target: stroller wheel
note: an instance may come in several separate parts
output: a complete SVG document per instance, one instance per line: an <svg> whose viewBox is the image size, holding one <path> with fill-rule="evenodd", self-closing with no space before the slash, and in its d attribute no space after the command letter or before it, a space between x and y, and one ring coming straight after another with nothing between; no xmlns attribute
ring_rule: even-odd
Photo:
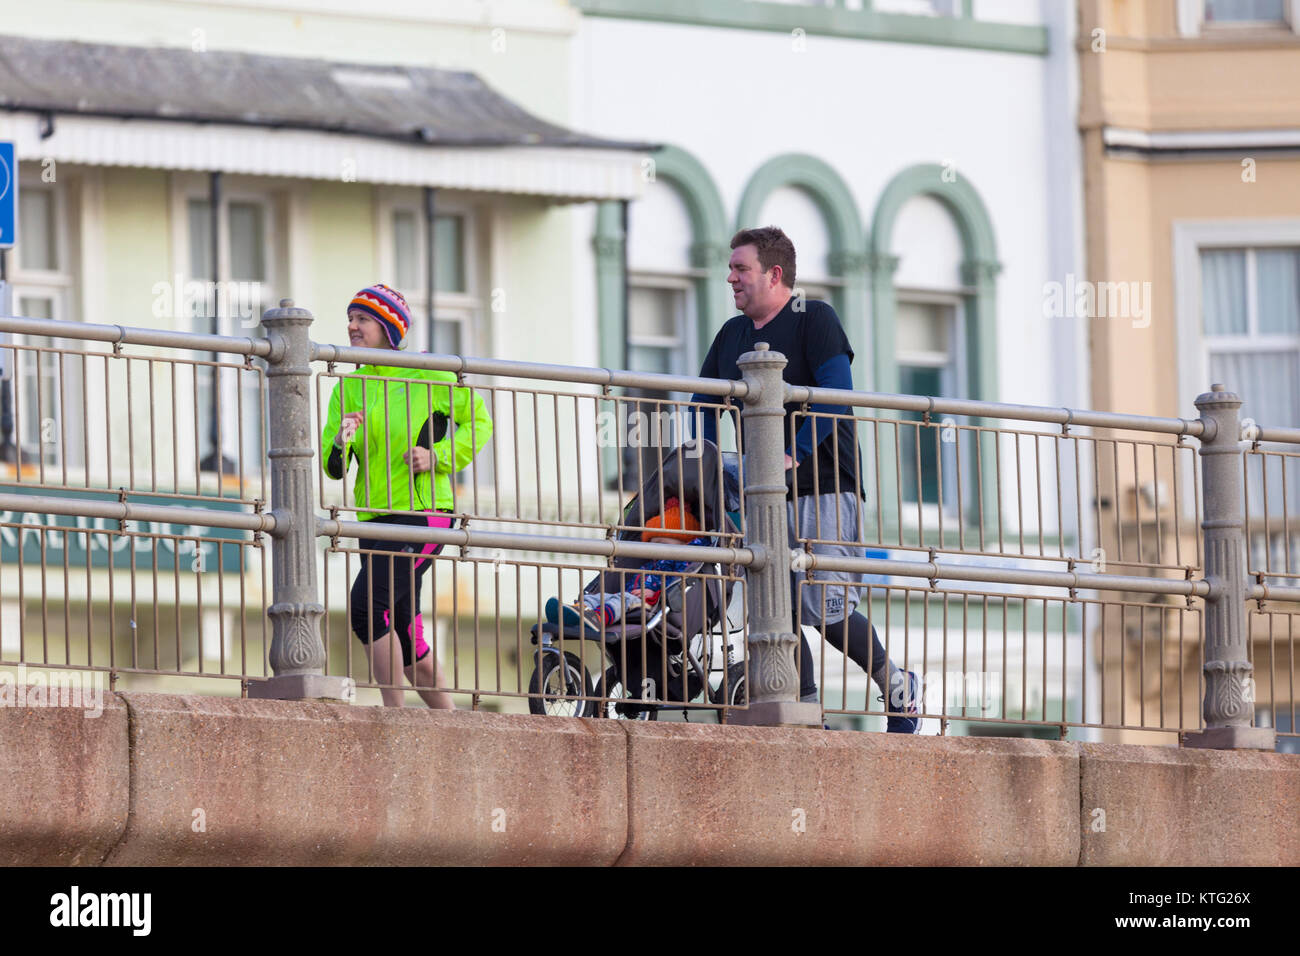
<svg viewBox="0 0 1300 956"><path fill-rule="evenodd" d="M534 671L529 686L529 699L529 711L535 714L580 717L596 716L599 705L589 700L574 699L592 695L589 676L579 657L572 653L564 652L562 664L557 652L539 651L540 667Z"/></svg>
<svg viewBox="0 0 1300 956"><path fill-rule="evenodd" d="M657 720L660 705L649 705L641 706L631 702L637 697L624 686L618 674L618 669L614 667L607 671L604 686L608 690L602 690L602 685L598 679L592 683L592 695L606 695L612 699L606 703L596 705L600 714L611 719L619 719L648 721Z"/></svg>
<svg viewBox="0 0 1300 956"><path fill-rule="evenodd" d="M651 721L657 720L659 709L659 705L639 706L629 703L619 703L611 701L608 706L607 716L616 719ZM620 685L615 686L612 690L612 696L629 698L633 695Z"/></svg>
<svg viewBox="0 0 1300 956"><path fill-rule="evenodd" d="M743 661L731 664L727 670L727 680L726 689L719 687L719 697L727 694L727 703L734 706L745 706L748 702L748 692L745 679L745 665Z"/></svg>

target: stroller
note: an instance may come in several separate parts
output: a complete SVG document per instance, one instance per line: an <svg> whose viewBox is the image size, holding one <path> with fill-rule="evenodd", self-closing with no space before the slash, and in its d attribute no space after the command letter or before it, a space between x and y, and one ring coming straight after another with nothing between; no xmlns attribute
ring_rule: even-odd
<svg viewBox="0 0 1300 956"><path fill-rule="evenodd" d="M601 631L554 597L548 604L548 618L531 628L531 640L536 646L535 669L529 684L529 710L536 714L654 720L662 708L708 707L725 703L743 706L747 702L744 655L734 646L744 638L743 588L719 577L696 577L691 575L719 575L718 564L692 563L678 576L664 574L663 590L651 607L639 607ZM676 497L700 520L700 536L717 546L719 533L739 534L740 487L738 455L721 453L712 442L697 439L666 455L660 470L651 476L624 510L618 540L639 541L641 528L658 513L662 503ZM641 565L641 559L620 557L584 587L583 594L619 594ZM593 642L603 650L603 662L594 676L583 661L583 641ZM611 698L607 702L581 698Z"/></svg>

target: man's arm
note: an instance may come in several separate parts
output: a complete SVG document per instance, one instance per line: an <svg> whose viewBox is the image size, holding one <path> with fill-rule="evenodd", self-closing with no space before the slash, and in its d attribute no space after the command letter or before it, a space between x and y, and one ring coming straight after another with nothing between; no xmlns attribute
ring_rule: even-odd
<svg viewBox="0 0 1300 956"><path fill-rule="evenodd" d="M814 417L810 415L804 419L795 437L794 450L786 449L796 463L806 460L813 452L814 447L820 444L835 431L836 420L828 417ZM815 370L814 376L818 387L852 390L852 380L848 354L841 353L825 362ZM818 404L811 405L811 411L832 414L845 414L849 411L846 405Z"/></svg>

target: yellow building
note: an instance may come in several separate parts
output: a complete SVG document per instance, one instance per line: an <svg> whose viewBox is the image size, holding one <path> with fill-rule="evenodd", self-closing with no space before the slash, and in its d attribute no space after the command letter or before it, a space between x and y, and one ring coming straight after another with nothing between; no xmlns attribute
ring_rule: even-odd
<svg viewBox="0 0 1300 956"><path fill-rule="evenodd" d="M1091 402L1094 408L1163 416L1196 417L1194 398L1219 382L1243 398L1242 416L1268 426L1300 426L1300 5L1292 0L1080 0L1080 107L1088 276L1098 295L1090 320ZM1171 606L1110 621L1096 632L1106 675L1106 722L1153 725L1196 727L1200 696L1199 624L1196 615ZM1194 493L1192 470L1181 461L1178 470L1158 463L1135 465L1110 499L1099 492L1099 504L1111 521L1098 542L1103 549L1134 548L1139 532L1147 537L1142 556L1179 577L1178 567L1201 567L1190 520L1173 528L1173 487ZM1273 582L1295 585L1300 562L1285 514L1300 515L1290 500L1300 483L1294 459L1275 454L1247 456L1249 568ZM1257 722L1290 731L1294 726L1296 637L1291 616L1261 614L1252 602L1248 617L1253 634ZM1122 740L1173 743L1173 736L1129 733ZM1183 494L1181 515L1192 519L1193 494ZM1104 307L1101 284L1112 294ZM1118 721L1121 700L1128 713Z"/></svg>

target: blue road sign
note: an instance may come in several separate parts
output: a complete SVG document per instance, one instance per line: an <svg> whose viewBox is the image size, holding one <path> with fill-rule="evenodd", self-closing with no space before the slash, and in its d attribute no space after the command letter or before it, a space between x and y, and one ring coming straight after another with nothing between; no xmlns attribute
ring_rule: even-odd
<svg viewBox="0 0 1300 956"><path fill-rule="evenodd" d="M14 146L13 142L0 142L0 249L10 248L15 244L18 213L17 195L18 191L18 172Z"/></svg>

